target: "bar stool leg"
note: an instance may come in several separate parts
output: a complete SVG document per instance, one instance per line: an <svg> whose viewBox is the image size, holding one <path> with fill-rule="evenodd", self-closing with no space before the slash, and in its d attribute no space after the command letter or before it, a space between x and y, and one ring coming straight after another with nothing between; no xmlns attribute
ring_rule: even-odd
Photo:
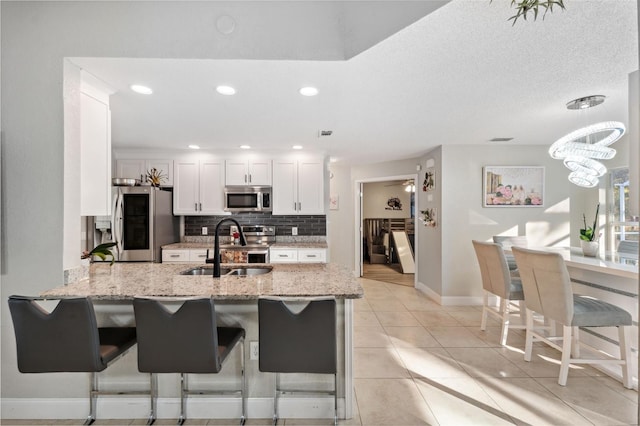
<svg viewBox="0 0 640 426"><path fill-rule="evenodd" d="M151 425L155 422L157 414L157 375L150 373L150 414L146 425Z"/></svg>
<svg viewBox="0 0 640 426"><path fill-rule="evenodd" d="M241 364L242 386L241 395L242 411L240 425L244 425L246 420L246 401L245 403L246 395L246 386L245 363L245 340L246 339L242 338L240 344L241 342Z"/></svg>
<svg viewBox="0 0 640 426"><path fill-rule="evenodd" d="M334 426L338 426L338 416L337 397L338 382L337 379L337 373L334 373Z"/></svg>
<svg viewBox="0 0 640 426"><path fill-rule="evenodd" d="M621 365L622 369L623 384L627 389L632 389L632 383L631 364L630 362L631 358L630 343L630 327L626 326L618 326L620 358L626 362Z"/></svg>
<svg viewBox="0 0 640 426"><path fill-rule="evenodd" d="M275 385L274 400L273 421L273 426L277 426L278 416L278 404L279 382L279 373L275 373Z"/></svg>
<svg viewBox="0 0 640 426"><path fill-rule="evenodd" d="M561 366L559 376L558 384L562 386L566 386L569 370L570 365L572 344L573 342L572 335L573 327L569 326L563 325L563 338L562 343Z"/></svg>
<svg viewBox="0 0 640 426"><path fill-rule="evenodd" d="M180 377L181 389L181 407L180 416L177 425L181 425L185 422L186 418L186 411L187 407L186 394L188 383L188 379L187 374L181 373Z"/></svg>
<svg viewBox="0 0 640 426"><path fill-rule="evenodd" d="M97 373L91 371L90 382L90 393L89 397L90 411L89 415L85 421L84 425L90 425L94 423L96 419L96 403L98 388L98 382Z"/></svg>

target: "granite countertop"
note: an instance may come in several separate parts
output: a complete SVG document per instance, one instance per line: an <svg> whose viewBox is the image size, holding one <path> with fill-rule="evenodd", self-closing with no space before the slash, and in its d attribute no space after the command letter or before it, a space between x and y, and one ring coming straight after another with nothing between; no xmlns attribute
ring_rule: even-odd
<svg viewBox="0 0 640 426"><path fill-rule="evenodd" d="M277 242L270 245L269 248L277 248L284 249L288 248L292 249L305 248L327 249L327 242ZM174 243L162 246L162 249L168 250L191 249L213 249L213 243L197 242L181 242L179 243ZM243 246L239 245L230 246L227 243L223 244L220 246L226 249L232 248L241 250Z"/></svg>
<svg viewBox="0 0 640 426"><path fill-rule="evenodd" d="M363 290L358 279L346 267L334 264L268 264L274 268L269 274L247 276L224 276L217 278L207 275L202 276L180 275L179 272L202 264L187 264L124 262L111 265L105 263L92 263L89 278L41 292L42 297L90 296L95 300L129 300L137 296L161 296L172 297L209 296L221 300L250 300L265 296L304 297L324 296L331 295L342 299L362 298ZM223 267L258 266L266 266L263 264L227 265Z"/></svg>

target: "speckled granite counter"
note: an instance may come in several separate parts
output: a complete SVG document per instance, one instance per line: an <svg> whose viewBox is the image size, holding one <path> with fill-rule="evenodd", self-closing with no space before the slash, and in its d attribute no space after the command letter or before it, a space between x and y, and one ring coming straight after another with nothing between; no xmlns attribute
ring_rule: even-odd
<svg viewBox="0 0 640 426"><path fill-rule="evenodd" d="M362 298L363 290L359 282L347 268L333 264L273 264L273 271L265 275L243 276L224 276L215 279L208 275L201 276L179 275L182 271L201 264L116 263L112 265L100 263L93 263L90 268L90 278L45 291L40 295L46 297L89 296L96 300L126 300L138 296L163 296L174 297L197 296L210 296L222 300L247 300L256 299L261 296L280 296L299 297L332 295L340 299Z"/></svg>

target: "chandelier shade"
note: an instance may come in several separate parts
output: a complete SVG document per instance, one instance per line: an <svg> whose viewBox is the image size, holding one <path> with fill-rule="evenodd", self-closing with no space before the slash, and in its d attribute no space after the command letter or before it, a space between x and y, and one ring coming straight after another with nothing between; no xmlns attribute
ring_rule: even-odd
<svg viewBox="0 0 640 426"><path fill-rule="evenodd" d="M568 180L572 183L579 186L588 188L595 187L599 182L598 176L584 174L580 172L571 172L568 177Z"/></svg>
<svg viewBox="0 0 640 426"><path fill-rule="evenodd" d="M607 147L619 139L625 133L626 129L623 123L614 121L607 121L594 124L574 131L562 137L552 144L549 150L551 157L555 159L563 159L569 156L581 156L606 160L615 157L616 150ZM592 136L606 131L607 135L596 140L592 140ZM590 143L581 142L582 138Z"/></svg>
<svg viewBox="0 0 640 426"><path fill-rule="evenodd" d="M578 174L598 177L603 176L606 172L606 167L601 163L597 161L592 159L579 156L569 156L564 159L564 164L567 168L573 172L577 172Z"/></svg>

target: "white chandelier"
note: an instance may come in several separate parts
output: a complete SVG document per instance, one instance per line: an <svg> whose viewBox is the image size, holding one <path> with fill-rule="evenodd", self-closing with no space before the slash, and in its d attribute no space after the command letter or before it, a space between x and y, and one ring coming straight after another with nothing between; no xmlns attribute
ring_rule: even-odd
<svg viewBox="0 0 640 426"><path fill-rule="evenodd" d="M563 160L564 164L571 172L568 177L569 181L579 186L586 187L594 187L598 185L599 177L605 175L607 168L597 160L608 160L615 156L616 150L608 147L618 140L625 133L626 129L623 123L615 121L606 121L587 126L574 131L562 137L551 145L549 153L552 158ZM576 99L567 104L567 109L583 109L598 105L604 101L604 96L598 95ZM605 134L598 139L594 139L601 134Z"/></svg>

